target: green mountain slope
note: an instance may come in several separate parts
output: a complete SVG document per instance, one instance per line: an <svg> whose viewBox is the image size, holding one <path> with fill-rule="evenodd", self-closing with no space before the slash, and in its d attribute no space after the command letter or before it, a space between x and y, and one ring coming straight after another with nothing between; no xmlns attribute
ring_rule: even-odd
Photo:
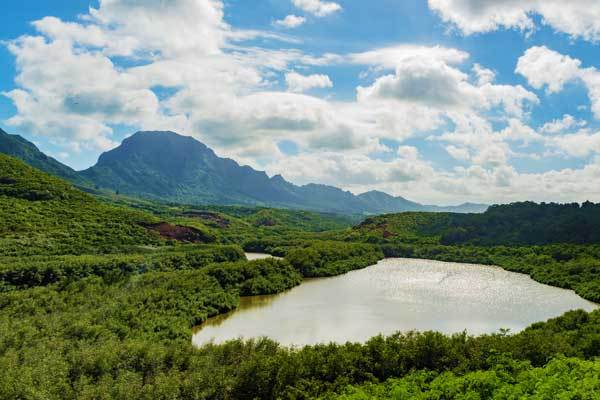
<svg viewBox="0 0 600 400"><path fill-rule="evenodd" d="M90 196L74 188L68 183L31 167L14 158L0 154L0 233L0 256L48 254L75 254L87 252L107 251L121 246L157 244L160 240L159 235L141 226L160 221L148 214L101 203Z"/></svg>
<svg viewBox="0 0 600 400"><path fill-rule="evenodd" d="M351 193L332 186L316 184L298 186L288 182L279 175L270 178L265 172L255 170L248 166L242 166L233 160L219 157L211 149L193 138L179 135L173 132L139 132L124 140L120 146L101 155L96 165L84 171L78 172L39 151L36 146L19 136L7 134L0 130L0 152L20 159L32 166L48 173L65 179L87 190L93 188L149 199L189 204L210 204L260 206L296 209L345 214L377 214L407 211L424 211L483 212L488 206L476 204L467 204L451 207L441 207L424 205L377 191L371 191L357 196Z"/></svg>
<svg viewBox="0 0 600 400"><path fill-rule="evenodd" d="M79 185L84 185L88 184L84 178L76 171L41 152L35 145L18 135L11 135L0 129L0 153L15 157L23 161L33 167L52 175L60 177Z"/></svg>
<svg viewBox="0 0 600 400"><path fill-rule="evenodd" d="M124 140L119 147L101 155L96 165L81 173L84 178L95 183L97 187L148 198L191 204L218 204L257 205L351 214L375 214L413 210L442 211L433 206L426 206L380 192L369 192L358 196L335 187L316 184L297 186L286 181L280 176L268 177L265 172L255 170L247 166L241 166L233 160L219 157L208 147L192 138L179 135L173 132L139 132ZM467 210L475 210L471 204ZM460 206L453 209L460 212Z"/></svg>
<svg viewBox="0 0 600 400"><path fill-rule="evenodd" d="M429 238L442 244L464 244L490 246L498 245L513 246L542 245L555 243L600 244L600 205L589 202L581 204L574 203L570 204L521 202L504 205L493 205L486 212L479 214L435 213L405 213L385 215L369 218L355 228L355 234L368 235L374 240L398 241L400 240Z"/></svg>
<svg viewBox="0 0 600 400"><path fill-rule="evenodd" d="M82 172L83 176L92 181L99 187L134 195L183 203L258 204L285 204L300 206L301 200L291 190L293 186L288 186L268 177L265 173L256 171L249 167L241 167L233 160L217 157L211 149L190 137L181 136L171 132L139 132L123 141L122 145L101 155L98 162L94 167Z"/></svg>

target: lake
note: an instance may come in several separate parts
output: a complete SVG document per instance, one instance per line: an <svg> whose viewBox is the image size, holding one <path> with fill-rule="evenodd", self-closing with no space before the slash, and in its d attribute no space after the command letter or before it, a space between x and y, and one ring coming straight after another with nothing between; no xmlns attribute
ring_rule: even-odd
<svg viewBox="0 0 600 400"><path fill-rule="evenodd" d="M275 258L279 259L281 257L275 257L271 255L263 253L248 253L248 251L245 255L248 261L258 260L262 259L271 258Z"/></svg>
<svg viewBox="0 0 600 400"><path fill-rule="evenodd" d="M269 337L285 345L303 345L327 342L365 341L372 336L410 330L433 330L449 333L466 331L470 334L493 333L504 327L516 332L535 322L558 316L571 309L594 310L598 305L583 299L571 291L537 283L526 275L506 271L498 267L414 259L396 259L385 259L373 266L336 277L306 280L300 286L279 295L242 298L239 310L212 318L194 331L193 343L198 346L212 341L218 343L237 338Z"/></svg>

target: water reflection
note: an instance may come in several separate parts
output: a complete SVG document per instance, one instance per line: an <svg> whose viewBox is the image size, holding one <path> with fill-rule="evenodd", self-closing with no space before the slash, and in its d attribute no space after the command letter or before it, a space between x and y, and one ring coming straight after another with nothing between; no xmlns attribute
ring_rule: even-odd
<svg viewBox="0 0 600 400"><path fill-rule="evenodd" d="M494 332L504 327L517 332L533 322L557 316L570 309L582 308L590 311L598 306L577 296L574 292L540 284L525 275L508 272L496 267L407 259L387 259L374 266L333 278L307 280L298 287L279 295L242 298L239 310L210 319L195 331L193 341L197 346L212 341L217 343L240 337L248 338L266 336L288 345L300 345L327 342L363 341L379 333L390 334L396 331L421 330L434 330L450 333L466 330L474 334Z"/></svg>
<svg viewBox="0 0 600 400"><path fill-rule="evenodd" d="M261 259L272 258L280 259L280 257L275 257L269 254L263 253L251 253L247 252L245 254L248 261L259 260Z"/></svg>

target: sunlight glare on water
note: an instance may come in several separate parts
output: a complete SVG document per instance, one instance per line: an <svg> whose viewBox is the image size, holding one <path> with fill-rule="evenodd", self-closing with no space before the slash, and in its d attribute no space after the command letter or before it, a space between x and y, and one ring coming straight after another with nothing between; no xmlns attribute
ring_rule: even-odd
<svg viewBox="0 0 600 400"><path fill-rule="evenodd" d="M330 278L308 280L296 288L279 295L242 298L240 308L233 312L210 319L196 330L192 342L198 346L212 341L218 343L241 337L245 338L268 337L286 345L302 345L329 342L363 341L380 333L389 334L399 331L420 330L433 330L449 333L465 331L471 334L492 333L504 327L516 332L535 322L558 316L571 309L593 310L598 306L581 298L571 291L540 284L525 275L509 272L497 267L412 259L386 259L371 267Z"/></svg>

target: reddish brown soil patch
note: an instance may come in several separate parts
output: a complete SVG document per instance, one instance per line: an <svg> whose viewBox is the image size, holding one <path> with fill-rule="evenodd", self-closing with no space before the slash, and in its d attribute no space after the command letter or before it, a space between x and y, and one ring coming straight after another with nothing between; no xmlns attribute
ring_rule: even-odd
<svg viewBox="0 0 600 400"><path fill-rule="evenodd" d="M217 214L211 212L203 211L190 210L183 213L183 216L191 218L195 218L201 220L208 225L215 227L222 228L226 228L230 225L230 221Z"/></svg>
<svg viewBox="0 0 600 400"><path fill-rule="evenodd" d="M162 237L166 239L171 239L184 242L207 242L208 239L205 233L195 228L171 224L164 222L160 223L154 224L144 224L143 226L148 229L157 232Z"/></svg>

